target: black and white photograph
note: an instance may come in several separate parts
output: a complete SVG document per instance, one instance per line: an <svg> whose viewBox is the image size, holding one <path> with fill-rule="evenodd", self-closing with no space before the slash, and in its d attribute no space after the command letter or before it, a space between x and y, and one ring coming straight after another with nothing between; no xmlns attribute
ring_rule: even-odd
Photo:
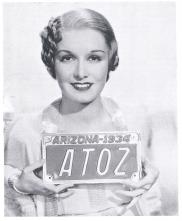
<svg viewBox="0 0 182 221"><path fill-rule="evenodd" d="M176 1L105 1L89 2L85 1L51 2L36 1L20 2L16 1L2 3L3 13L3 119L4 153L4 217L111 216L178 216L178 181L177 114L177 57L176 34Z"/></svg>

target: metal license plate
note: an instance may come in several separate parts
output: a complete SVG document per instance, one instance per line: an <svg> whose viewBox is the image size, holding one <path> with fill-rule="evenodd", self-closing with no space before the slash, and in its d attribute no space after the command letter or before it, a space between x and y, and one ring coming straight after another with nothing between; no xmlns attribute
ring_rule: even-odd
<svg viewBox="0 0 182 221"><path fill-rule="evenodd" d="M44 181L55 184L59 184L68 181L72 181L75 183L118 183L121 179L130 178L139 179L141 167L141 158L140 135L134 132L117 132L115 133L96 133L74 134L51 134L45 133L42 138L43 158L45 159L45 163L43 167L43 177Z"/></svg>

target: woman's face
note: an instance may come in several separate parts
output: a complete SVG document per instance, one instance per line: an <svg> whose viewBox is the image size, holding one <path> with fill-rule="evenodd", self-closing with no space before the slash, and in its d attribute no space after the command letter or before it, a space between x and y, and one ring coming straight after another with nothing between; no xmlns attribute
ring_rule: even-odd
<svg viewBox="0 0 182 221"><path fill-rule="evenodd" d="M104 38L102 34L96 30L88 29L82 29L78 30L74 29L63 31L63 36L62 40L57 45L57 53L55 57L55 71L57 80L62 91L62 95L63 99L80 103L84 104L94 101L101 92L106 82L106 78L108 73L109 61L109 50Z"/></svg>

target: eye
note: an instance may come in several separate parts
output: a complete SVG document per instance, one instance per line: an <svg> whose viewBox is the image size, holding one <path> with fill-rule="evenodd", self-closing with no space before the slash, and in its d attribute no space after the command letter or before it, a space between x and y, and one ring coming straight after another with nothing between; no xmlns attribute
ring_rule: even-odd
<svg viewBox="0 0 182 221"><path fill-rule="evenodd" d="M88 60L92 62L96 62L101 61L101 57L97 55L90 55L88 59Z"/></svg>
<svg viewBox="0 0 182 221"><path fill-rule="evenodd" d="M72 55L65 55L61 57L60 60L62 62L68 62L73 60L74 59Z"/></svg>

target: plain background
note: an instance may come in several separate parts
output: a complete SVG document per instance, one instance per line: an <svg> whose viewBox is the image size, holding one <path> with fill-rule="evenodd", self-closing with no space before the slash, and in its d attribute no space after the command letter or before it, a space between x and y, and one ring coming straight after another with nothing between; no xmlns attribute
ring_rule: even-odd
<svg viewBox="0 0 182 221"><path fill-rule="evenodd" d="M176 59L175 4L172 2L131 2L113 3L109 2L107 3L10 3L4 4L4 91L5 111L12 110L16 113L20 113L33 112L42 109L55 99L60 96L60 90L56 83L48 74L45 67L40 58L41 47L40 32L52 16L56 16L76 7L83 7L90 8L102 13L109 20L113 27L119 44L119 52L120 62L119 66L115 72L111 72L110 79L103 92L103 95L112 97L120 106L125 105L144 109L150 117L152 130L154 131L153 142L154 162L160 168L161 174L161 182L164 210L167 215L173 215L177 213L177 182L176 180L177 168L176 127Z"/></svg>

